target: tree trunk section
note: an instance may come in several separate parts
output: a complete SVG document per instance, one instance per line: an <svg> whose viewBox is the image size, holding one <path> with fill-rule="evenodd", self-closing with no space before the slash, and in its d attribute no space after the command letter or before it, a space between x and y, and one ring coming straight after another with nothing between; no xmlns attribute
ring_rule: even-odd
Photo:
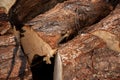
<svg viewBox="0 0 120 80"><path fill-rule="evenodd" d="M30 20L39 14L43 13L52 8L58 3L65 1L63 0L32 0L34 1L30 0L17 0L16 2L11 9L9 13L10 18L12 23L15 25L17 26L15 27L22 27L20 25L25 23L26 22Z"/></svg>
<svg viewBox="0 0 120 80"><path fill-rule="evenodd" d="M120 62L120 3L119 5L120 0L32 0L1 0L0 3L0 80L31 80L32 77L35 80L120 80L120 66L119 68ZM27 57L30 65L28 65L25 54ZM31 67L32 75L29 70ZM116 8L116 3L118 5Z"/></svg>
<svg viewBox="0 0 120 80"><path fill-rule="evenodd" d="M19 51L21 51L19 45L18 47L18 42L17 44L15 37L16 39L16 37L13 32L11 25L9 21L7 13L8 9L9 7L10 9L10 4L8 3L6 1L6 0L3 1L4 0L2 0L3 2L0 2L0 80L15 80L24 79L24 78L28 80L28 78L29 80L31 76L29 76L31 72L30 73L28 68L27 70L28 63L27 65L26 58L25 59L24 54L21 52ZM3 4L2 6L1 3L3 3L4 3L4 6Z"/></svg>
<svg viewBox="0 0 120 80"><path fill-rule="evenodd" d="M55 66L62 64L61 66L57 67L56 68L54 71L55 72L57 76L61 77L61 80L62 80L63 77L63 80L82 80L86 79L90 80L92 79L99 80L97 79L104 80L104 79L111 80L119 80L120 72L119 73L120 67L119 68L120 55L120 45L119 47L120 41L120 5L117 6L117 7L111 14L101 21L93 26L89 27L87 31L84 32L86 33L81 34L72 40L67 43L64 44L58 49L57 56L60 56L60 60L59 58L56 58L56 62L62 62L60 63L59 63ZM56 71L60 71L59 68L60 67L63 69L61 70L62 74L57 74L58 72Z"/></svg>
<svg viewBox="0 0 120 80"><path fill-rule="evenodd" d="M75 1L69 0L67 1L62 3L55 6L56 7L47 12L43 14L36 17L27 23L26 22L26 26L23 27L21 31L21 43L24 50L25 54L27 54L29 62L32 63L32 61L35 55L44 56L45 56L44 61L48 62L46 63L51 63L50 60L51 57L55 54L57 49L59 45L59 44L72 38L77 34L79 30L86 26L92 25L92 24L101 19L107 15L108 15L111 10L112 5L109 4L105 1L104 0L100 1L99 0L93 1ZM28 44L30 45L32 46L28 46Z"/></svg>

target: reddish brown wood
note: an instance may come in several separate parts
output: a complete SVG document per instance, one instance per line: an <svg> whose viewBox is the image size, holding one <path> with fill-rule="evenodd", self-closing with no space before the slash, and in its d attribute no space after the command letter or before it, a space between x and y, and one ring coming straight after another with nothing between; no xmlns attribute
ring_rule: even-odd
<svg viewBox="0 0 120 80"><path fill-rule="evenodd" d="M108 15L115 5L118 0L110 0L112 4L108 3L109 0L69 0L60 4L56 5L59 1L60 2L65 0L48 0L40 1L36 0L32 2L29 0L19 0L12 8L10 12L9 11L11 6L13 5L15 0L10 0L10 3L6 0L1 0L0 5L0 80L6 80L7 77L10 80L15 80L24 79L28 80L31 78L31 74L29 71L28 65L25 59L24 55L21 51L21 49L17 40L19 40L19 36L21 36L21 40L23 48L30 62L30 64L37 53L40 56L45 56L44 60L48 63L52 62L49 60L56 52L57 54L55 61L54 80L58 80L58 78L61 80L81 80L85 79L94 80L120 80L120 71L119 73L120 67L119 68L120 61L120 33L120 5L118 5L114 11L108 16L104 19L98 23L92 26L91 25L97 22L107 15ZM31 19L33 19L25 24L21 31L20 35L14 33L10 23L8 20L8 15L11 19L11 22L18 26ZM81 28L84 28L84 33L77 35L79 36L75 37ZM91 27L85 29L86 25ZM44 13L45 14L37 15L40 13ZM55 6L53 9L51 9L53 6ZM47 11L50 8L51 10ZM37 17L34 16L38 15ZM34 19L31 18L35 17ZM5 3L5 5L2 4ZM9 15L7 13L9 12ZM74 37L76 38L72 39Z"/></svg>
<svg viewBox="0 0 120 80"><path fill-rule="evenodd" d="M49 58L53 56L56 52L56 50L60 43L68 40L74 37L80 29L86 26L91 25L98 20L99 20L107 15L111 10L112 5L103 0L99 1L100 0L92 1L87 1L89 0L81 1L77 0L73 1L74 0L69 0L67 1L62 3L55 6L56 7L47 12L36 17L27 23L25 24L27 25L22 28L21 36L22 35L21 39L21 43L23 47L25 54L29 55L28 56L29 61L31 62L35 55L43 56L47 56L43 59L47 61L47 63L50 63ZM27 46L28 44L32 46ZM28 26L29 25L31 26Z"/></svg>
<svg viewBox="0 0 120 80"><path fill-rule="evenodd" d="M90 30L88 27L87 33L85 33L81 34L72 40L67 43L66 43L59 48L57 54L61 57L62 67L62 75L58 75L64 78L62 79L65 80L78 80L89 79L89 80L93 79L98 80L98 79L102 80L106 79L107 80L119 80L120 72L119 74L120 66L119 68L120 55L119 51L120 49L119 43L120 45L120 36L119 38L120 30L120 5L118 5L116 9L107 17L95 25L90 28ZM100 32L102 33L98 34L98 31ZM103 32L102 31L107 34L104 34L103 36ZM107 36L107 40L106 38Z"/></svg>
<svg viewBox="0 0 120 80"><path fill-rule="evenodd" d="M9 13L9 15L12 21L10 22L13 22L18 28L19 25L24 23L30 20L36 16L47 11L48 10L52 8L58 3L65 1L66 0L32 0L34 1L28 0L17 0L16 2L11 9Z"/></svg>
<svg viewBox="0 0 120 80"><path fill-rule="evenodd" d="M18 45L18 44L15 39L16 38L13 32L11 25L8 20L8 17L4 8L2 8L4 7L0 8L0 80L18 80L23 78L24 80L24 78L28 80L30 77L31 79L31 72L29 72L28 65L26 61L26 59L23 53L19 52L21 51L19 46Z"/></svg>

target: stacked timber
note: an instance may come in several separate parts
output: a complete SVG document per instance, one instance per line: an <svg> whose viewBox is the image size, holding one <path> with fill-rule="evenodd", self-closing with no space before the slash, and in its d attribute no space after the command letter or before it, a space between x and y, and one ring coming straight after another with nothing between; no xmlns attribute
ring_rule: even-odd
<svg viewBox="0 0 120 80"><path fill-rule="evenodd" d="M119 80L120 78L120 66L119 68L120 62L120 5L119 0L32 0L10 0L8 3L8 0L1 0L0 5L0 80L31 80L31 78L34 80ZM26 59L26 58L28 59L28 64ZM29 70L31 67L31 73Z"/></svg>
<svg viewBox="0 0 120 80"><path fill-rule="evenodd" d="M87 29L84 33L79 35L75 38L67 43L66 43L59 48L56 57L56 62L55 75L57 75L60 79L61 80L88 80L99 80L97 79L104 80L119 80L120 78L120 66L119 68L120 62L120 5L118 5L114 11L108 16L104 19L98 23L88 28ZM60 70L62 74L57 74L59 70L60 73ZM56 80L56 76L55 79ZM60 66L57 66L58 65Z"/></svg>
<svg viewBox="0 0 120 80"><path fill-rule="evenodd" d="M103 0L90 1L86 0L85 1L77 0L69 0L55 6L54 8L43 14L39 15L30 21L25 24L21 30L21 44L25 53L28 57L29 62L32 63L32 61L35 55L44 56L44 61L46 61L46 63L51 63L50 58L55 54L60 43L62 43L66 42L70 39L77 35L78 31L85 27L86 26L92 25L94 23L104 17L110 13L112 5ZM28 44L30 45L32 46L28 46Z"/></svg>

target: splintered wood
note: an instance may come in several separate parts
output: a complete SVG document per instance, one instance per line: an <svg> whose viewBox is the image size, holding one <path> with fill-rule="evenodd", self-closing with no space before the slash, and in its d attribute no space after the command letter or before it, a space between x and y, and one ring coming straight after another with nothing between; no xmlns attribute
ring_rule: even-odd
<svg viewBox="0 0 120 80"><path fill-rule="evenodd" d="M60 72L64 73L61 75L57 74L63 78L63 80L82 80L86 79L90 80L92 79L99 80L97 79L105 80L103 79L112 80L119 80L120 74L120 53L120 5L118 5L116 9L108 16L104 19L98 23L88 28L84 32L84 34L80 34L75 38L67 43L63 44L58 50L57 54L62 58L58 60L63 63L58 63L61 64L62 64L62 71ZM58 62L57 60L57 59L55 60ZM59 69L59 68L60 67L56 68Z"/></svg>
<svg viewBox="0 0 120 80"><path fill-rule="evenodd" d="M51 63L49 59L55 54L58 47L60 43L68 40L75 36L77 36L76 35L80 29L86 26L92 25L94 23L107 15L111 10L112 5L111 5L107 3L103 0L102 1L98 1L94 2L85 0L86 1L75 1L69 0L55 6L56 7L52 9L47 12L36 17L27 23L26 22L26 26L23 27L21 31L21 43L24 50L25 54L27 54L29 62L31 63L35 55L44 56L45 56L44 60L48 63ZM27 46L30 45L32 46Z"/></svg>

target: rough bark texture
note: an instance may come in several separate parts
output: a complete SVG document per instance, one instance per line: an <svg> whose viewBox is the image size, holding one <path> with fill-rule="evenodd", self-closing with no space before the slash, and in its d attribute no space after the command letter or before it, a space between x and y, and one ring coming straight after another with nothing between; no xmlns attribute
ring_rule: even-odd
<svg viewBox="0 0 120 80"><path fill-rule="evenodd" d="M99 22L99 20L106 16L115 6L120 0L62 0L17 0L16 4L15 0L0 0L0 80L30 80L32 76L33 80L120 80L120 5L118 5L114 11L108 16ZM21 49L19 45L19 38L21 38L22 45L25 52L28 57L30 63L33 62L31 66L32 74L29 70L30 67L28 66L26 58ZM11 26L10 22L17 26L15 27L20 30L20 36L18 31L14 32ZM33 59L36 55L34 54L39 54L39 58ZM25 26L21 29L20 24L22 24L25 23ZM54 55L56 60L54 62L54 58L48 59ZM46 64L46 60L48 62L52 64ZM56 3L66 1L59 4ZM11 7L15 3L15 4L11 9ZM43 12L45 14L39 14ZM87 26L91 27L83 28ZM90 26L95 23L97 24ZM51 9L54 5L55 7ZM80 34L78 35L78 31ZM82 30L80 29L85 28ZM76 37L74 36L79 35ZM58 53L55 55L53 54ZM53 71L54 68L54 73Z"/></svg>
<svg viewBox="0 0 120 80"><path fill-rule="evenodd" d="M64 2L60 4L59 4L54 8L44 14L38 16L33 19L26 24L27 25L31 25L31 27L27 26L24 26L22 29L21 35L22 35L21 39L21 43L25 53L28 55L28 58L30 62L30 64L35 55L45 56L47 56L43 59L47 61L47 63L50 63L49 58L53 56L54 53L55 55L59 42L60 44L63 40L68 39L76 35L79 30L84 27L92 24L104 17L111 11L112 5L103 0L90 1L84 0L86 1L74 0L69 0ZM27 46L28 44L32 46Z"/></svg>
<svg viewBox="0 0 120 80"><path fill-rule="evenodd" d="M12 30L11 25L8 20L8 19L5 8L4 7L0 7L0 80L7 80L9 77L9 80L13 80L24 79L24 75L25 76L26 76L25 79L29 80L28 79L32 76L27 76L30 75L30 73L26 66L27 64L26 60L23 54L23 53L20 52L20 46L19 48L16 42L15 37L15 36ZM25 73L26 71L26 74Z"/></svg>
<svg viewBox="0 0 120 80"><path fill-rule="evenodd" d="M81 34L74 39L67 43L63 45L58 49L58 53L61 58L63 70L62 69L63 75L62 73L63 80L119 80L120 78L120 53L119 53L120 48L119 43L120 45L120 5L118 5L116 9L107 17L95 25L91 27L86 31L84 31L88 33Z"/></svg>
<svg viewBox="0 0 120 80"><path fill-rule="evenodd" d="M43 13L48 10L54 7L57 3L65 1L63 0L32 0L34 1L28 0L17 0L13 7L11 9L9 13L11 20L17 27L21 24L22 24L28 21L29 20L30 20L36 16L37 15Z"/></svg>

